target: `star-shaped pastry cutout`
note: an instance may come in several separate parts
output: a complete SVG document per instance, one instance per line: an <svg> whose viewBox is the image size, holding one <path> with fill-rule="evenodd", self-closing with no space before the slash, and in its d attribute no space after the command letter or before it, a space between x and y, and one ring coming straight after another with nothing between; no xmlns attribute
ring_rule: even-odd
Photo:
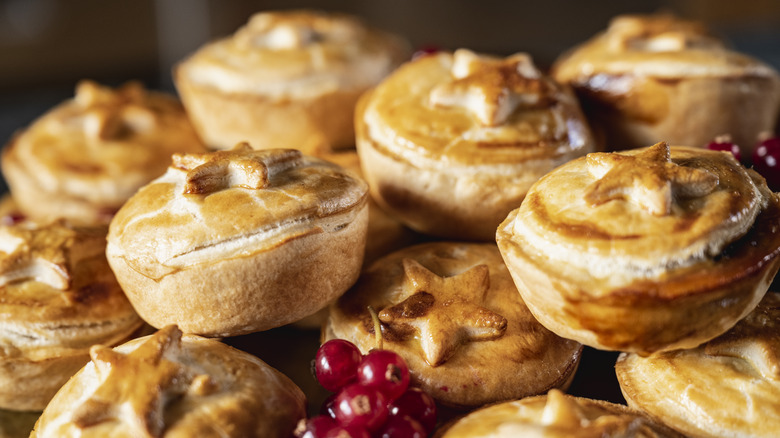
<svg viewBox="0 0 780 438"><path fill-rule="evenodd" d="M441 365L448 360L459 346L467 342L496 339L503 335L507 326L506 318L481 306L489 289L489 273L487 265L478 265L462 273L452 277L442 277L430 271L415 260L406 258L402 260L405 276L404 299L399 303L381 310L378 315L380 321L390 326L399 325L408 325L418 331L426 362L433 367Z"/></svg>
<svg viewBox="0 0 780 438"><path fill-rule="evenodd" d="M551 105L552 87L542 76L527 54L516 54L505 59L480 56L468 50L460 49L455 52L452 67L452 79L433 88L429 97L432 105L445 107L460 106L470 111L483 126L499 126L519 107L533 108Z"/></svg>
<svg viewBox="0 0 780 438"><path fill-rule="evenodd" d="M77 239L78 232L65 225L62 220L44 226L34 227L24 223L10 226L0 227L0 286L4 286L18 281L31 280L47 284L55 289L68 290L72 283L70 260L70 251Z"/></svg>
<svg viewBox="0 0 780 438"><path fill-rule="evenodd" d="M196 375L179 363L166 359L165 355L175 355L180 346L182 332L175 326L168 326L158 331L132 352L125 354L101 345L96 345L91 348L90 355L100 382L95 392L73 411L71 420L78 428L85 429L109 421L119 421L128 425L137 436L146 436L157 437L162 436L165 428L164 417L164 408L166 403L189 392L199 393L204 396L216 388L207 375Z"/></svg>
<svg viewBox="0 0 780 438"><path fill-rule="evenodd" d="M579 428L584 426L588 421L582 409L576 401L569 398L561 391L557 389L551 389L547 395L546 403L539 422L543 425L550 426Z"/></svg>
<svg viewBox="0 0 780 438"><path fill-rule="evenodd" d="M651 17L629 16L620 17L613 21L608 30L608 44L611 51L621 52L629 50L636 50L652 52L665 52L680 51L692 48L714 47L723 45L718 40L708 35L706 29L699 23L680 19L670 15L659 15Z"/></svg>
<svg viewBox="0 0 780 438"><path fill-rule="evenodd" d="M240 48L247 50L265 49L276 50L300 50L314 44L331 40L341 41L346 43L360 39L360 25L353 19L341 16L336 18L322 14L306 12L266 12L253 15L247 24L238 30L233 37L233 42Z"/></svg>
<svg viewBox="0 0 780 438"><path fill-rule="evenodd" d="M681 166L671 161L669 146L663 141L633 155L627 155L619 153L591 153L586 156L588 171L598 179L585 189L584 199L592 206L600 205L612 200L621 199L634 203L656 216L670 215L674 196L689 197L700 197L712 192L718 183L718 176L703 169Z"/></svg>
<svg viewBox="0 0 780 438"><path fill-rule="evenodd" d="M82 81L77 85L75 99L76 103L81 106L83 113L84 130L87 136L99 140L106 140L119 138L131 132L137 132L151 129L156 122L154 112L144 105L145 93L142 85L138 82L129 82L114 90L99 85L92 81Z"/></svg>
<svg viewBox="0 0 780 438"><path fill-rule="evenodd" d="M240 143L232 149L207 153L174 154L172 166L186 172L184 194L208 194L221 190L236 187L251 189L262 189L268 186L271 175L302 164L302 155L300 151L292 149L280 149L254 150L246 143Z"/></svg>
<svg viewBox="0 0 780 438"><path fill-rule="evenodd" d="M704 352L709 355L741 358L748 363L765 378L771 380L780 380L780 298L777 293L769 292L763 301L745 318L723 335L710 341L704 345Z"/></svg>

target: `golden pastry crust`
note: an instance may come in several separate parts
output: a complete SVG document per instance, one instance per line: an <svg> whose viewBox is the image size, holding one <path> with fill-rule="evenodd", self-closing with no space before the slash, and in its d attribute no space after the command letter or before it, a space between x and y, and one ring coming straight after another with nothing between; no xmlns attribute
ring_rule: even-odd
<svg viewBox="0 0 780 438"><path fill-rule="evenodd" d="M90 352L92 360L60 390L38 420L31 437L139 437L289 437L298 419L305 417L305 398L301 390L285 376L253 356L216 341L193 335L184 335L174 326L168 326L155 334L129 342L113 349L95 345Z"/></svg>
<svg viewBox="0 0 780 438"><path fill-rule="evenodd" d="M730 134L749 156L760 132L773 132L780 104L780 75L768 65L727 48L725 44L709 35L700 23L684 20L668 15L625 15L614 18L607 30L565 54L553 65L552 74L559 82L570 84L577 92L593 125L603 129L607 135L606 144L621 149L641 147L663 139L672 143L703 147L719 135Z"/></svg>
<svg viewBox="0 0 780 438"><path fill-rule="evenodd" d="M2 168L11 192L24 212L41 223L62 217L76 224L91 225L95 224L106 225L117 210L138 188L164 173L172 154L178 152L200 152L204 150L180 103L171 96L145 90L138 82L130 82L116 89L107 88L90 81L82 81L77 85L75 97L55 107L13 138L3 151Z"/></svg>
<svg viewBox="0 0 780 438"><path fill-rule="evenodd" d="M770 291L752 313L723 335L694 349L668 352L645 357L634 354L621 354L616 365L616 372L623 393L629 404L689 436L714 437L775 437L780 427L780 294Z"/></svg>
<svg viewBox="0 0 780 438"><path fill-rule="evenodd" d="M645 353L680 348L692 348L728 330L760 301L780 264L780 234L775 225L780 217L780 202L757 173L745 169L728 153L683 147L671 147L661 142L653 147L617 153L596 153L568 163L541 179L531 190L520 208L511 213L497 231L497 243L528 306L543 325L560 335L597 348Z"/></svg>
<svg viewBox="0 0 780 438"><path fill-rule="evenodd" d="M210 147L222 149L229 148L239 141L248 141L255 148L293 147L310 154L321 153L352 146L354 142L353 117L355 102L364 91L377 83L405 59L408 51L405 43L395 36L370 28L355 17L339 14L300 10L256 13L247 24L230 37L206 45L175 67L174 76L177 88L199 133Z"/></svg>
<svg viewBox="0 0 780 438"><path fill-rule="evenodd" d="M557 84L537 70L529 56L520 53L504 59L482 56L461 48L453 54L444 53L428 56L406 64L361 99L356 110L356 133L359 156L374 199L386 210L417 231L444 237L474 240L493 240L496 227L511 209L518 206L530 185L554 167L593 150L595 144L576 100L568 89Z"/></svg>
<svg viewBox="0 0 780 438"><path fill-rule="evenodd" d="M365 271L356 285L330 307L330 315L323 331L324 339L341 338L353 342L365 353L376 346L374 327L367 305L375 309L382 328L383 348L395 351L407 361L414 382L441 403L461 407L469 407L542 393L553 387L567 387L579 361L582 345L558 337L538 324L523 303L494 244L436 242L418 245L395 252L377 261Z"/></svg>
<svg viewBox="0 0 780 438"><path fill-rule="evenodd" d="M394 251L421 241L421 236L409 229L396 219L385 212L373 199L369 198L368 202L369 212L369 218L366 242L366 250L363 265L368 266L378 259ZM358 155L355 150L351 150L323 155L323 159L339 165L353 172L360 177L364 178Z"/></svg>
<svg viewBox="0 0 780 438"><path fill-rule="evenodd" d="M0 407L15 410L42 410L61 385L87 361L90 346L97 343L115 345L126 340L143 324L127 300L112 273L105 257L105 229L75 229L59 221L45 226L38 226L30 222L0 227L0 361Z"/></svg>
<svg viewBox="0 0 780 438"><path fill-rule="evenodd" d="M557 438L572 437L588 437L613 438L623 437L648 438L681 438L678 433L650 419L640 412L618 404L567 395L556 389L551 389L548 394L493 405L473 412L455 422L436 435L439 438L498 438L531 437Z"/></svg>
<svg viewBox="0 0 780 438"><path fill-rule="evenodd" d="M230 151L174 156L173 164L163 176L141 189L116 215L109 228L107 254L110 264L128 297L144 320L158 328L175 322L185 332L213 336L229 336L268 329L296 321L319 310L341 294L357 280L362 262L368 218L366 183L338 166L301 154L298 150L282 149L257 151L243 143Z"/></svg>

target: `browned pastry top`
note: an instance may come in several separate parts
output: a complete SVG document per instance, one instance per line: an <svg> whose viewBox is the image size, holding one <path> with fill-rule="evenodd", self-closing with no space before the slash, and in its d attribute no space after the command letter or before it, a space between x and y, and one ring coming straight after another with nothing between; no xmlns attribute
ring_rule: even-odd
<svg viewBox="0 0 780 438"><path fill-rule="evenodd" d="M254 150L246 144L239 144L233 150L199 154L176 155L166 174L144 187L120 209L109 227L109 251L116 256L123 257L132 268L151 278L158 278L186 267L244 256L271 249L297 237L342 228L367 200L367 184L339 166L303 155L297 150L286 149Z"/></svg>
<svg viewBox="0 0 780 438"><path fill-rule="evenodd" d="M442 434L440 438L501 438L524 437L553 438L576 437L588 438L629 437L656 438L682 436L677 433L654 421L640 413L624 406L602 401L570 396L554 388L548 394L490 406L476 411L457 421Z"/></svg>
<svg viewBox="0 0 780 438"><path fill-rule="evenodd" d="M277 99L314 97L340 90L361 90L373 85L393 69L405 51L405 44L392 36L371 28L355 17L314 11L290 11L262 12L252 16L248 23L231 36L211 43L201 48L179 66L178 74L183 74L197 84L218 89L224 92L264 96Z"/></svg>
<svg viewBox="0 0 780 438"><path fill-rule="evenodd" d="M655 15L622 15L614 18L607 30L562 56L553 67L554 77L563 82L575 82L603 74L611 76L627 75L656 77L661 79L674 80L690 77L708 77L779 76L771 67L751 57L732 51L721 41L709 35L701 23L681 19L670 15L659 14ZM591 82L592 86L597 87L598 82Z"/></svg>
<svg viewBox="0 0 780 438"><path fill-rule="evenodd" d="M60 221L43 226L27 222L9 226L0 226L0 356L5 359L24 356L32 359L54 355L56 350L85 349L96 342L119 342L141 325L141 321L129 303L113 275L105 257L105 229L77 229Z"/></svg>
<svg viewBox="0 0 780 438"><path fill-rule="evenodd" d="M713 436L766 437L775 436L780 428L780 317L780 294L769 291L754 310L728 332L694 349L673 351L642 357L635 354L620 355L616 368L622 391L631 405L643 410L690 436Z"/></svg>
<svg viewBox="0 0 780 438"><path fill-rule="evenodd" d="M414 379L436 398L448 404L470 406L543 392L551 387L563 385L577 363L581 347L578 343L560 338L537 323L521 299L495 245L439 242L405 248L379 260L366 270L356 285L331 308L326 335L351 340L365 352L376 346L374 321L367 306L375 310L382 331L383 347L398 352L407 360Z"/></svg>
<svg viewBox="0 0 780 438"><path fill-rule="evenodd" d="M193 436L226 437L288 437L297 421L305 415L303 393L287 378L258 359L213 340L182 334L176 326L167 326L153 335L135 340L113 349L100 345L93 346L90 353L92 361L76 374L51 402L36 425L34 437L94 436L137 437L176 437Z"/></svg>
<svg viewBox="0 0 780 438"><path fill-rule="evenodd" d="M40 190L50 193L61 193L97 204L119 205L144 184L163 173L170 162L170 155L176 152L199 152L204 150L180 103L171 96L145 90L140 83L130 82L113 90L90 81L81 81L76 88L76 95L48 112L14 138L4 152L4 164L23 167L33 177Z"/></svg>
<svg viewBox="0 0 780 438"><path fill-rule="evenodd" d="M663 142L651 147L616 153L594 153L568 163L542 178L529 192L511 226L513 235L532 254L535 248L544 248L545 256L567 276L598 281L603 287L594 288L591 293L605 293L639 278L663 277L670 269L682 268L716 256L728 245L744 235L759 215L770 203L777 204L776 196L769 191L760 176L744 168L728 153L683 147L669 147Z"/></svg>
<svg viewBox="0 0 780 438"><path fill-rule="evenodd" d="M509 166L522 162L553 159L580 150L593 150L588 127L579 122L581 116L576 100L569 91L541 73L527 54L516 54L504 59L481 55L461 48L454 53L438 53L405 64L374 89L362 115L369 136L382 145L384 153L402 158L416 165L431 167L445 167L453 165L505 164Z"/></svg>

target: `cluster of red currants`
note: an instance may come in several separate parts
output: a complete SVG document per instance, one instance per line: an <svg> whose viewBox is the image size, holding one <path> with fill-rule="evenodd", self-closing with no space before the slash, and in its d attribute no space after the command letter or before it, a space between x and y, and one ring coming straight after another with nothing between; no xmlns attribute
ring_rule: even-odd
<svg viewBox="0 0 780 438"><path fill-rule="evenodd" d="M765 178L770 189L774 191L780 191L780 137L770 137L760 141L756 146L752 155L751 160L748 164L752 163L753 169ZM728 136L717 138L708 144L707 148L713 150L728 151L732 153L738 161L742 162L741 152L740 147L732 142Z"/></svg>
<svg viewBox="0 0 780 438"><path fill-rule="evenodd" d="M418 388L409 387L410 378L407 364L397 353L387 350L373 350L363 356L355 345L345 340L336 339L325 342L317 351L314 367L316 378L325 389L335 392L323 404L320 414L301 424L294 435L300 438L368 438L375 437L390 438L394 437L423 438L432 433L436 423L436 405L431 396Z"/></svg>

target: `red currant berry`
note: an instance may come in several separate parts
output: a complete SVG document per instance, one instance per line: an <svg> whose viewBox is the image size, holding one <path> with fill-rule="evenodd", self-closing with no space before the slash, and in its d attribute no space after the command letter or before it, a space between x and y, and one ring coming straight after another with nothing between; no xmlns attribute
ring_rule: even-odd
<svg viewBox="0 0 780 438"><path fill-rule="evenodd" d="M326 398L323 402L320 409L319 414L321 415L330 417L335 419L335 412L334 408L335 404L335 399L338 393L333 393Z"/></svg>
<svg viewBox="0 0 780 438"><path fill-rule="evenodd" d="M408 416L414 418L426 429L428 433L432 433L435 427L437 418L437 410L435 401L429 394L419 388L411 387L397 399L391 402L389 406L390 416Z"/></svg>
<svg viewBox="0 0 780 438"><path fill-rule="evenodd" d="M424 45L413 52L412 56L412 60L416 60L416 59L424 57L437 53L441 51L440 47L436 45Z"/></svg>
<svg viewBox="0 0 780 438"><path fill-rule="evenodd" d="M376 389L358 384L354 383L343 388L338 394L335 400L334 408L336 420L343 426L361 426L371 430L377 429L386 419L388 415L388 410L387 401L383 394Z"/></svg>
<svg viewBox="0 0 780 438"><path fill-rule="evenodd" d="M334 419L320 415L311 418L307 420L301 420L295 430L293 435L297 438L322 438L326 436L328 432L337 427L338 425Z"/></svg>
<svg viewBox="0 0 780 438"><path fill-rule="evenodd" d="M726 135L717 137L711 142L707 146L708 149L718 151L724 151L731 152L736 159L736 160L741 162L741 151L739 146L731 142L730 136Z"/></svg>
<svg viewBox="0 0 780 438"><path fill-rule="evenodd" d="M375 436L383 438L424 438L428 436L428 433L422 425L416 420L408 416L391 416L388 420L378 432Z"/></svg>
<svg viewBox="0 0 780 438"><path fill-rule="evenodd" d="M361 384L376 388L389 400L394 400L406 391L409 384L410 377L407 365L403 358L393 351L387 350L371 350L363 359L359 365L357 371L357 381Z"/></svg>
<svg viewBox="0 0 780 438"><path fill-rule="evenodd" d="M362 356L359 350L355 345L348 341L340 339L334 339L324 343L317 351L315 359L315 375L320 384L326 389L330 391L336 391L343 387L355 379L357 367L361 360Z"/></svg>
<svg viewBox="0 0 780 438"><path fill-rule="evenodd" d="M753 154L753 163L754 169L762 175L766 179L769 186L774 192L780 190L780 138L776 137L772 137L762 141L758 144Z"/></svg>
<svg viewBox="0 0 780 438"><path fill-rule="evenodd" d="M325 436L325 438L371 438L370 434L365 428L357 426L346 426L338 425L330 430Z"/></svg>

